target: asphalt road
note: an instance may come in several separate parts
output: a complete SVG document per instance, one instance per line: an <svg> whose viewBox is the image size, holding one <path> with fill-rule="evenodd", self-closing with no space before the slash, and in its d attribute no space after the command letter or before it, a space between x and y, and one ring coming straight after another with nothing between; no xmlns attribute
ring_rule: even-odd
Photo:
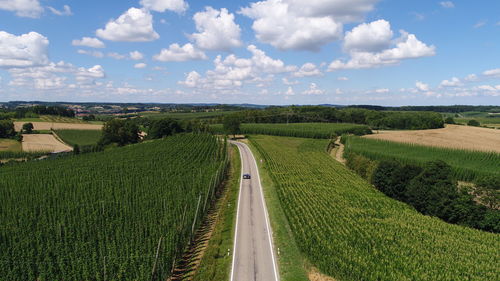
<svg viewBox="0 0 500 281"><path fill-rule="evenodd" d="M237 216L236 229L233 253L233 258L231 274L231 281L279 281L276 261L272 243L272 235L267 210L264 199L257 165L254 157L247 145L239 142L232 142L238 146L240 153L242 165L242 171ZM242 174L250 174L252 179L243 179Z"/></svg>

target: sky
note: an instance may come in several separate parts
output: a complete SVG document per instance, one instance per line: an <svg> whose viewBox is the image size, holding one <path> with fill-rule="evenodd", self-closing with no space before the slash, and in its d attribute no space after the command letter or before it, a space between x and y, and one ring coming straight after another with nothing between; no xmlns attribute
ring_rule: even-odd
<svg viewBox="0 0 500 281"><path fill-rule="evenodd" d="M406 105L500 105L500 1L490 0L477 1L459 0L452 1L370 0L265 0L261 1L223 0L122 0L118 1L36 0L0 0L0 101L25 100L80 102L120 102L262 104L286 105L291 104L367 104L393 106Z"/></svg>

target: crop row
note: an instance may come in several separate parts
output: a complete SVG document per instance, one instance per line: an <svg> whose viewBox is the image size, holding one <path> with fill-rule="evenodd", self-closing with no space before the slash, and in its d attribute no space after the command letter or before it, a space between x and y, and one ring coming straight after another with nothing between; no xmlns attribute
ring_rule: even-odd
<svg viewBox="0 0 500 281"><path fill-rule="evenodd" d="M416 164L421 165L429 161L437 160L441 160L453 167L455 176L458 180L469 181L475 181L485 177L500 177L500 154L492 152L490 153L486 152L463 150L434 147L400 143L382 140L377 140L355 137L347 137L345 141L345 149L346 153L354 153L359 154L374 160L396 160L405 164Z"/></svg>
<svg viewBox="0 0 500 281"><path fill-rule="evenodd" d="M222 179L227 162L225 145L216 138L209 135L178 135L166 139L99 152L7 166L0 168L0 257L0 280L151 280L153 264L157 263L156 278L163 281L171 272L173 263L180 255L200 221L213 196L215 187ZM161 240L159 255L156 260L156 250Z"/></svg>
<svg viewBox="0 0 500 281"><path fill-rule="evenodd" d="M331 158L325 151L326 141L307 139L260 136L251 137L251 144L258 152L276 187L279 198L298 246L307 259L322 271L338 280L499 280L500 272L498 265L499 260L500 236L446 223L436 218L423 216L407 205L387 197L372 187L361 178Z"/></svg>

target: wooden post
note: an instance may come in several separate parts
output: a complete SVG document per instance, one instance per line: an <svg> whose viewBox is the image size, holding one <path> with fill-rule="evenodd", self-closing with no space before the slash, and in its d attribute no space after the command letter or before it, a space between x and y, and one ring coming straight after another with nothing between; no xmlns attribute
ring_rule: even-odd
<svg viewBox="0 0 500 281"><path fill-rule="evenodd" d="M155 261L154 262L152 272L151 281L154 281L155 279L156 273L156 269L159 256L161 246L161 242L162 242L163 237L164 236L160 237L157 248L156 253Z"/></svg>

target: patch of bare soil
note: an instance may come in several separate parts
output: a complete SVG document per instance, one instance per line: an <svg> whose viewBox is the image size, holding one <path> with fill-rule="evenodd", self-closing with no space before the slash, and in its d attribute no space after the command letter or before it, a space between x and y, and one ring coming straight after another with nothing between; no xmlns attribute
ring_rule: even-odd
<svg viewBox="0 0 500 281"><path fill-rule="evenodd" d="M101 130L103 126L104 125L88 124L66 123L41 122L31 122L34 126L34 130L61 130L65 129L80 130ZM22 128L23 124L28 123L30 122L14 122L15 128L16 131L20 131Z"/></svg>
<svg viewBox="0 0 500 281"><path fill-rule="evenodd" d="M23 140L22 145L23 151L30 151L34 152L41 151L59 152L68 151L72 151L71 147L57 140L53 135L49 134L23 134Z"/></svg>
<svg viewBox="0 0 500 281"><path fill-rule="evenodd" d="M308 274L309 280L312 281L336 281L336 280L328 276L321 274L316 268L312 268Z"/></svg>
<svg viewBox="0 0 500 281"><path fill-rule="evenodd" d="M448 148L472 150L491 152L491 151L500 153L500 130L467 126L451 125L447 125L446 128L440 129L405 131L381 131L372 135L363 136L366 138L385 140L404 143L410 143L422 145Z"/></svg>

